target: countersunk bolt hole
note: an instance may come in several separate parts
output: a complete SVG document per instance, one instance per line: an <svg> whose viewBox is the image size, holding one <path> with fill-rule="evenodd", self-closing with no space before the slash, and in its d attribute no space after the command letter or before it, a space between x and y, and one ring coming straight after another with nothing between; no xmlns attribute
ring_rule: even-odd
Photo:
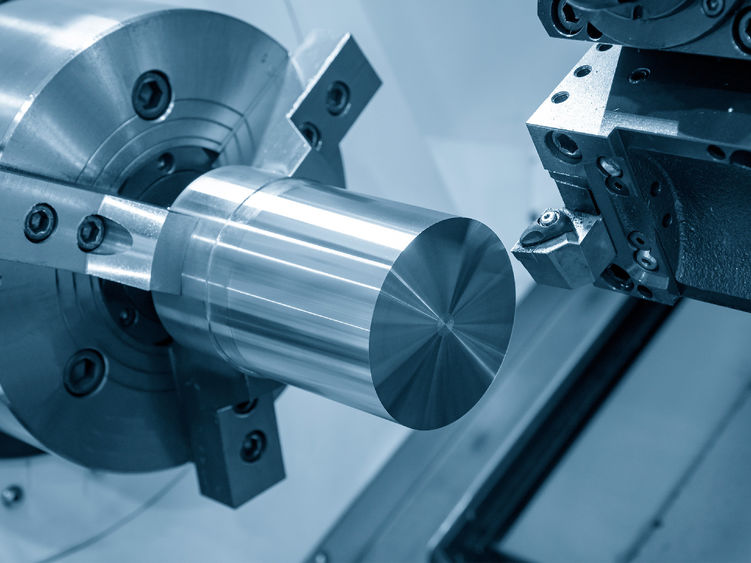
<svg viewBox="0 0 751 563"><path fill-rule="evenodd" d="M606 177L606 187L612 192L619 195L628 195L628 189L624 183L618 178L613 176Z"/></svg>
<svg viewBox="0 0 751 563"><path fill-rule="evenodd" d="M0 498L4 507L8 508L12 508L20 504L23 500L25 495L22 486L13 484L6 487L0 493Z"/></svg>
<svg viewBox="0 0 751 563"><path fill-rule="evenodd" d="M714 145L708 145L707 150L708 154L713 158L717 160L723 160L726 158L726 154L724 150L718 146Z"/></svg>
<svg viewBox="0 0 751 563"><path fill-rule="evenodd" d="M250 414L257 407L258 403L258 398L254 398L254 399L242 402L237 404L233 407L233 411L238 415L243 416Z"/></svg>
<svg viewBox="0 0 751 563"><path fill-rule="evenodd" d="M304 137L311 146L313 148L316 150L320 150L322 143L322 137L320 131L317 126L309 122L306 122L301 125L299 129Z"/></svg>
<svg viewBox="0 0 751 563"><path fill-rule="evenodd" d="M637 248L641 249L646 248L647 243L645 235L638 231L635 231L629 234L628 239L631 245Z"/></svg>
<svg viewBox="0 0 751 563"><path fill-rule="evenodd" d="M153 120L157 119L166 113L170 105L172 97L172 89L168 78L162 71L153 70L144 73L138 77L134 85L132 93L132 103L135 111L143 120Z"/></svg>
<svg viewBox="0 0 751 563"><path fill-rule="evenodd" d="M616 290L627 291L632 291L634 284L629 274L621 267L615 264L609 265L601 275L602 279L607 285Z"/></svg>
<svg viewBox="0 0 751 563"><path fill-rule="evenodd" d="M637 84L647 80L651 75L651 69L643 67L633 70L629 76L629 82L632 84Z"/></svg>
<svg viewBox="0 0 751 563"><path fill-rule="evenodd" d="M590 23L588 23L586 27L587 34L589 38L596 41L602 38L603 34L599 29Z"/></svg>
<svg viewBox="0 0 751 563"><path fill-rule="evenodd" d="M653 298L653 292L648 288L644 286L640 285L637 288L637 292L643 297L647 299L649 299Z"/></svg>
<svg viewBox="0 0 751 563"><path fill-rule="evenodd" d="M64 368L63 378L63 382L66 389L71 395L78 397L83 397L89 395L101 387L106 375L106 364L104 358L98 351L91 349L85 349L77 352L69 359Z"/></svg>
<svg viewBox="0 0 751 563"><path fill-rule="evenodd" d="M105 224L103 218L97 215L90 215L83 219L78 228L77 237L78 247L85 252L90 252L97 249L103 243L105 232Z"/></svg>
<svg viewBox="0 0 751 563"><path fill-rule="evenodd" d="M265 434L258 430L256 430L246 435L242 443L241 452L241 456L244 461L249 463L253 463L259 460L262 456L266 448L267 442Z"/></svg>
<svg viewBox="0 0 751 563"><path fill-rule="evenodd" d="M583 65L579 67L574 71L574 76L578 78L582 78L590 74L592 70L592 67L588 65Z"/></svg>
<svg viewBox="0 0 751 563"><path fill-rule="evenodd" d="M646 270L651 271L657 270L658 266L658 262L647 248L636 252L634 257L637 264Z"/></svg>
<svg viewBox="0 0 751 563"><path fill-rule="evenodd" d="M610 50L613 46L614 45L608 44L598 44L596 48L598 51L603 52Z"/></svg>
<svg viewBox="0 0 751 563"><path fill-rule="evenodd" d="M326 107L329 113L334 116L339 116L344 114L350 109L350 89L346 83L339 81L335 81L328 87L326 98Z"/></svg>
<svg viewBox="0 0 751 563"><path fill-rule="evenodd" d="M167 174L172 173L175 168L175 158L173 154L169 153L163 153L157 160L157 169Z"/></svg>
<svg viewBox="0 0 751 563"><path fill-rule="evenodd" d="M49 205L45 203L40 203L33 206L26 216L24 224L24 233L26 237L30 242L37 243L41 242L49 238L56 228L57 224L57 215L54 209Z"/></svg>
<svg viewBox="0 0 751 563"><path fill-rule="evenodd" d="M568 100L570 96L568 92L564 91L563 91L555 93L551 98L551 101L555 104L560 104Z"/></svg>

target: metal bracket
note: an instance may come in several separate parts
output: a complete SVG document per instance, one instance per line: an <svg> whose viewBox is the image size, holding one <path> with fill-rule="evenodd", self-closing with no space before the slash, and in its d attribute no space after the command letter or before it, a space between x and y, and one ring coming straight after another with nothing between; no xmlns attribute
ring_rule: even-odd
<svg viewBox="0 0 751 563"><path fill-rule="evenodd" d="M189 438L201 492L205 496L234 508L238 507L283 479L285 475L274 407L274 399L284 386L271 380L240 376L218 360L176 346L173 356L174 371L185 428Z"/></svg>

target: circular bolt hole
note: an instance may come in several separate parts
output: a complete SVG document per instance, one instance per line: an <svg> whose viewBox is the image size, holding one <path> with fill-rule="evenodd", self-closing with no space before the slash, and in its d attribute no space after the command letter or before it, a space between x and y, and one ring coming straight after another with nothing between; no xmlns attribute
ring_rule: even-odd
<svg viewBox="0 0 751 563"><path fill-rule="evenodd" d="M20 504L24 498L24 491L22 487L18 485L9 485L0 492L0 498L4 507L11 508Z"/></svg>
<svg viewBox="0 0 751 563"><path fill-rule="evenodd" d="M726 158L726 154L723 149L715 145L709 145L707 148L707 153L713 158L717 160L723 160Z"/></svg>
<svg viewBox="0 0 751 563"><path fill-rule="evenodd" d="M63 378L63 382L66 389L71 395L78 397L82 397L90 394L97 390L103 382L106 374L106 365L104 359L100 353L92 349L86 349L78 352L69 359L64 368Z"/></svg>
<svg viewBox="0 0 751 563"><path fill-rule="evenodd" d="M165 173L170 173L174 171L175 165L175 158L173 154L169 153L163 153L157 160L157 168L161 171Z"/></svg>
<svg viewBox="0 0 751 563"><path fill-rule="evenodd" d="M724 8L724 0L702 0L702 9L707 17L715 17L719 15L723 12Z"/></svg>
<svg viewBox="0 0 751 563"><path fill-rule="evenodd" d="M582 78L590 74L592 70L592 67L588 65L583 65L579 67L574 71L574 76L578 78Z"/></svg>
<svg viewBox="0 0 751 563"><path fill-rule="evenodd" d="M551 101L555 104L560 104L568 100L570 95L569 94L569 93L565 91L555 93L551 98Z"/></svg>
<svg viewBox="0 0 751 563"><path fill-rule="evenodd" d="M307 141L314 149L319 150L322 145L322 137L319 129L313 124L309 122L305 122L300 126L300 130L302 134Z"/></svg>
<svg viewBox="0 0 751 563"><path fill-rule="evenodd" d="M616 290L627 291L632 291L634 284L629 274L621 267L615 264L611 264L602 274L601 277L604 282L612 288Z"/></svg>
<svg viewBox="0 0 751 563"><path fill-rule="evenodd" d="M632 84L637 84L647 80L651 75L651 70L644 67L633 70L629 76L629 82Z"/></svg>
<svg viewBox="0 0 751 563"><path fill-rule="evenodd" d="M233 411L238 415L247 415L251 413L255 409L258 404L258 397L253 399L239 403L233 407Z"/></svg>
<svg viewBox="0 0 751 563"><path fill-rule="evenodd" d="M85 252L90 252L97 249L103 242L105 231L105 224L103 219L97 215L90 215L83 219L78 228L77 237L78 247Z"/></svg>
<svg viewBox="0 0 751 563"><path fill-rule="evenodd" d="M603 52L610 50L613 46L614 45L608 44L598 44L596 48L598 51Z"/></svg>
<svg viewBox="0 0 751 563"><path fill-rule="evenodd" d="M648 288L644 286L640 285L637 288L638 293L643 297L647 299L649 299L653 298L653 292Z"/></svg>
<svg viewBox="0 0 751 563"><path fill-rule="evenodd" d="M159 71L154 70L146 72L139 76L134 85L132 93L132 103L135 111L143 120L154 120L159 118L166 112L170 105L172 96L171 86L166 75Z"/></svg>
<svg viewBox="0 0 751 563"><path fill-rule="evenodd" d="M658 266L658 262L654 257L649 250L645 249L644 250L640 250L635 253L634 258L637 264L646 270L651 271L657 270Z"/></svg>
<svg viewBox="0 0 751 563"><path fill-rule="evenodd" d="M138 311L131 307L126 307L119 313L118 318L118 322L122 327L127 328L134 325L138 320Z"/></svg>
<svg viewBox="0 0 751 563"><path fill-rule="evenodd" d="M326 97L326 107L329 113L334 116L340 116L347 112L350 106L350 89L344 82L336 81L329 86Z"/></svg>
<svg viewBox="0 0 751 563"><path fill-rule="evenodd" d="M663 227L666 228L670 227L673 223L673 218L672 214L668 213L663 217L662 222Z"/></svg>
<svg viewBox="0 0 751 563"><path fill-rule="evenodd" d="M548 134L546 140L548 147L555 156L566 162L573 164L579 162L582 158L582 154L578 145L573 138L566 134L556 131Z"/></svg>
<svg viewBox="0 0 751 563"><path fill-rule="evenodd" d="M651 184L650 189L650 193L652 197L656 197L660 195L662 192L662 184L658 181L656 181Z"/></svg>
<svg viewBox="0 0 751 563"><path fill-rule="evenodd" d="M41 203L33 206L26 216L24 223L24 233L26 237L30 242L37 243L44 241L53 233L57 225L57 216L55 210L49 205L45 203Z"/></svg>
<svg viewBox="0 0 751 563"><path fill-rule="evenodd" d="M266 448L267 442L266 436L263 432L256 430L246 435L242 443L241 452L241 456L243 460L249 463L253 463L259 460L262 456Z"/></svg>
<svg viewBox="0 0 751 563"><path fill-rule="evenodd" d="M628 195L628 189L624 183L618 178L613 176L609 176L606 180L606 185L609 190L614 193L620 195Z"/></svg>
<svg viewBox="0 0 751 563"><path fill-rule="evenodd" d="M623 171L619 164L613 159L608 157L600 157L597 162L598 167L602 173L603 173L607 176L617 177L621 177L623 175Z"/></svg>
<svg viewBox="0 0 751 563"><path fill-rule="evenodd" d="M646 238L644 234L638 231L635 231L629 234L628 239L631 245L637 248L641 249L646 248L647 243Z"/></svg>
<svg viewBox="0 0 751 563"><path fill-rule="evenodd" d="M635 6L632 12L632 19L634 20L638 20L643 18L644 12L643 7L641 6Z"/></svg>
<svg viewBox="0 0 751 563"><path fill-rule="evenodd" d="M587 34L589 38L596 41L602 38L603 34L599 29L590 23L588 23L586 27Z"/></svg>

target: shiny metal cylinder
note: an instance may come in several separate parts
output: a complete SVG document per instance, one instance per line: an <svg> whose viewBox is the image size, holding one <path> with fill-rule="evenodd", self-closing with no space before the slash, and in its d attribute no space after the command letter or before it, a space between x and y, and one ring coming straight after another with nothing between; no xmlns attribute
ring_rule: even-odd
<svg viewBox="0 0 751 563"><path fill-rule="evenodd" d="M510 261L501 242L490 229L476 221L373 198L296 179L273 180L245 166L216 169L193 182L176 201L171 211L179 220L167 221L163 238L182 241L186 248L167 252L165 276L170 268L180 273L180 295L156 295L157 310L168 331L179 342L217 354L244 372L268 377L303 388L416 429L436 428L457 420L477 402L493 380L503 360L513 324L515 297Z"/></svg>

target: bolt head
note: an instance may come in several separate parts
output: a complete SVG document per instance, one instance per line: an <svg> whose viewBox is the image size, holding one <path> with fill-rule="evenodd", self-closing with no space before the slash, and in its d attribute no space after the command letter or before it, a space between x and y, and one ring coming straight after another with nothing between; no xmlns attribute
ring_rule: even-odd
<svg viewBox="0 0 751 563"><path fill-rule="evenodd" d="M24 226L24 233L27 239L31 242L38 243L47 239L54 231L57 225L57 216L55 210L47 204L41 203L34 206L28 213L25 219Z"/></svg>
<svg viewBox="0 0 751 563"><path fill-rule="evenodd" d="M262 456L266 449L267 441L265 434L259 430L256 430L246 435L242 443L241 450L241 456L244 461L249 463L253 463L259 460Z"/></svg>
<svg viewBox="0 0 751 563"><path fill-rule="evenodd" d="M132 93L132 104L135 111L142 119L149 120L155 120L162 116L168 109L171 103L172 93L170 82L165 74L159 71L154 70L146 72L139 76L134 85Z"/></svg>
<svg viewBox="0 0 751 563"><path fill-rule="evenodd" d="M100 388L106 376L106 364L102 355L94 349L84 349L74 354L68 361L65 366L63 374L63 382L66 389L71 395L78 397L82 397L90 394Z"/></svg>
<svg viewBox="0 0 751 563"><path fill-rule="evenodd" d="M105 224L103 219L99 216L95 215L91 215L83 219L78 228L77 237L79 249L85 252L90 252L97 249L103 242L105 234Z"/></svg>
<svg viewBox="0 0 751 563"><path fill-rule="evenodd" d="M551 226L557 223L560 219L560 212L553 210L547 210L542 214L538 220L538 222L541 226L546 227Z"/></svg>

